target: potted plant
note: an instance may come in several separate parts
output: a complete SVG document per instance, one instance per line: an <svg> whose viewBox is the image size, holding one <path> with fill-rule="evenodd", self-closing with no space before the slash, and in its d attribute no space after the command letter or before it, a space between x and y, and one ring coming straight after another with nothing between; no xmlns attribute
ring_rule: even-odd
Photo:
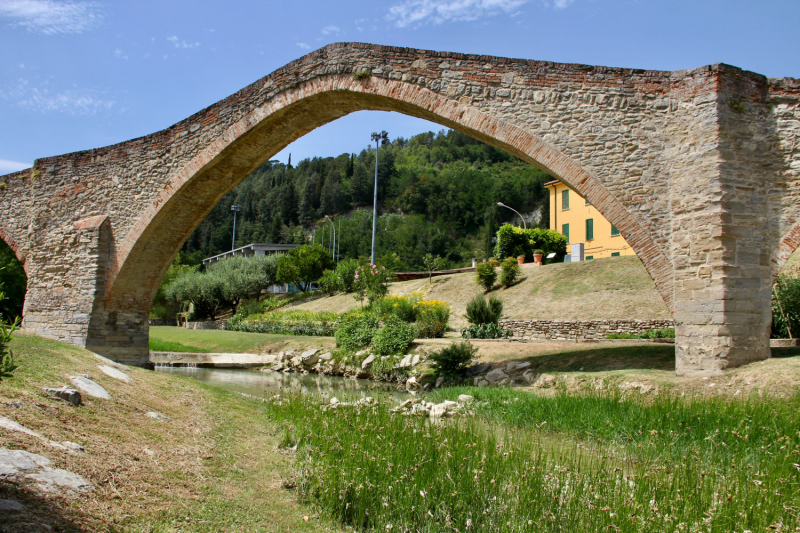
<svg viewBox="0 0 800 533"><path fill-rule="evenodd" d="M521 255L517 257L517 260L519 265L523 265L525 261L525 256Z"/></svg>
<svg viewBox="0 0 800 533"><path fill-rule="evenodd" d="M533 251L534 263L538 265L542 265L543 250L541 249L534 249Z"/></svg>

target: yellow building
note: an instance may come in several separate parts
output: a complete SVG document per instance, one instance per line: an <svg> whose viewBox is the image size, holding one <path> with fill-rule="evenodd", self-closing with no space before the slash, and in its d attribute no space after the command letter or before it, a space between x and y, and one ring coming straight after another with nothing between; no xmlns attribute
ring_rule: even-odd
<svg viewBox="0 0 800 533"><path fill-rule="evenodd" d="M550 228L558 231L567 237L568 246L575 243L584 243L584 260L618 256L635 255L633 250L614 226L600 214L598 210L576 192L563 183L557 180L544 184L550 194Z"/></svg>

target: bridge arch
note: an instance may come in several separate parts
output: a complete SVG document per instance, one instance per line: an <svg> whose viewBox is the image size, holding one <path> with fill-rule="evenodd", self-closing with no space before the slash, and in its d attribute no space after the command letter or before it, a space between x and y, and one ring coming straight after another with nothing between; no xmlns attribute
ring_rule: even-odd
<svg viewBox="0 0 800 533"><path fill-rule="evenodd" d="M21 246L18 244L17 240L12 237L7 231L0 227L0 240L4 241L11 249L14 253L16 257L20 262L23 266L27 275L29 275L26 258Z"/></svg>
<svg viewBox="0 0 800 533"><path fill-rule="evenodd" d="M618 228L643 262L669 309L674 311L671 265L646 230L598 180L571 158L525 129L417 85L381 78L357 80L351 75L329 75L305 82L279 94L235 123L180 170L145 210L117 248L109 264L106 280L106 307L126 309L148 309L160 281L183 242L223 196L260 165L293 141L316 128L350 113L362 110L395 111L431 121L462 132L514 155L564 181L586 198Z"/></svg>

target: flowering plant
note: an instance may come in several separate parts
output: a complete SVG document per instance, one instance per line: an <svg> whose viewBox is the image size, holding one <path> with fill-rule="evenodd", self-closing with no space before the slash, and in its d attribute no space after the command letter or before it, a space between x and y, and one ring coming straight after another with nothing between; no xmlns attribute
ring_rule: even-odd
<svg viewBox="0 0 800 533"><path fill-rule="evenodd" d="M355 291L354 298L360 302L367 298L370 303L378 300L388 293L388 284L390 273L386 268L381 265L365 264L357 268L354 278L354 285Z"/></svg>

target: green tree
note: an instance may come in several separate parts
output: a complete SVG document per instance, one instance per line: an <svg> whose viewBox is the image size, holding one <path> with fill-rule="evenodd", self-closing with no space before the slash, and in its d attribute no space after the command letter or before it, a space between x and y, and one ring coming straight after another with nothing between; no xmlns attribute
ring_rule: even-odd
<svg viewBox="0 0 800 533"><path fill-rule="evenodd" d="M319 279L325 271L334 268L335 264L327 250L320 245L304 245L291 250L277 261L277 282L294 284L304 292L310 289L311 283Z"/></svg>
<svg viewBox="0 0 800 533"><path fill-rule="evenodd" d="M246 257L239 256L230 258L214 263L209 267L207 276L216 278L221 287L221 296L224 302L228 304L235 314L238 306L243 300L250 298L257 298L261 290L276 282L277 274L277 266L281 256L277 254L264 256Z"/></svg>
<svg viewBox="0 0 800 533"><path fill-rule="evenodd" d="M433 271L442 269L446 263L444 259L438 256L439 255L435 256L429 253L423 257L423 263L427 272L428 272L429 284L431 284L432 273Z"/></svg>
<svg viewBox="0 0 800 533"><path fill-rule="evenodd" d="M8 323L12 322L16 318L22 315L27 283L27 278L23 266L9 246L0 239L0 283L5 294L4 298L0 300L0 322L4 321Z"/></svg>

